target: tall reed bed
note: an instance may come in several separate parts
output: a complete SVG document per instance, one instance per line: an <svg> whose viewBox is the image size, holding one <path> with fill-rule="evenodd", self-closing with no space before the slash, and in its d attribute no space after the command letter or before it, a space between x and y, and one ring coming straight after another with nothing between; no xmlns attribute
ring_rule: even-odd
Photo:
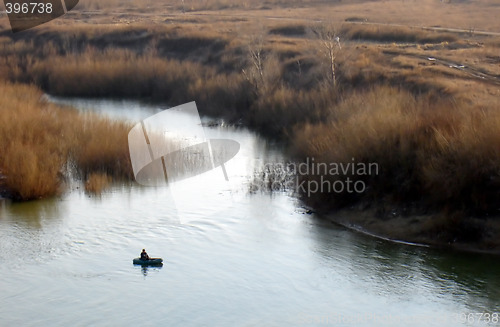
<svg viewBox="0 0 500 327"><path fill-rule="evenodd" d="M496 214L499 209L498 200L500 196L500 112L496 108L476 108L465 103L444 101L436 102L424 97L416 97L405 91L386 87L377 87L369 91L353 93L331 109L329 119L319 124L307 124L296 130L293 143L296 153L303 157L314 157L317 162L349 163L353 160L364 163L377 163L381 169L378 175L362 177L368 185L366 193L361 195L365 199L403 203L415 201L428 208L464 212L468 214ZM359 195L343 193L339 194L318 194L316 201L326 202L334 206L342 206L359 199Z"/></svg>
<svg viewBox="0 0 500 327"><path fill-rule="evenodd" d="M82 115L72 109L62 109L45 101L42 92L33 86L0 82L0 94L2 101L0 108L0 147L2 151L0 158L0 173L2 177L0 188L3 194L15 200L30 200L52 196L60 193L69 168L74 169L77 176L85 179L94 172L101 172L117 178L131 178L131 167L128 154L127 137L129 127L126 123L115 122L89 115Z"/></svg>
<svg viewBox="0 0 500 327"><path fill-rule="evenodd" d="M54 55L41 60L34 59L22 60L11 58L5 66L9 67L7 74L11 80L35 83L52 95L102 97L148 98L158 101L168 102L172 105L184 103L190 101L197 101L204 114L234 116L238 115L231 112L248 106L250 94L244 78L237 72L224 73L211 66L192 61L165 58L152 53L139 53L126 49L112 49L100 50L90 47L81 52L71 55Z"/></svg>
<svg viewBox="0 0 500 327"><path fill-rule="evenodd" d="M493 101L483 108L453 99L453 91L419 70L389 69L381 51L375 48L345 46L337 61L338 88L327 83L319 58L300 52L282 58L278 55L281 45L264 43L259 50L258 63L249 54L249 46L211 36L188 35L159 38L155 44L153 37L141 48L125 42L130 35L142 35L143 31L120 27L116 45L100 46L100 32L77 47L75 41L56 42L33 55L34 41L3 46L0 69L12 80L35 83L50 93L70 96L147 97L168 102L173 105L195 100L203 113L241 118L245 123L271 137L286 139L299 157L315 157L317 161L343 163L355 162L376 163L380 166L380 175L362 177L369 187L362 195L322 193L309 200L334 206L343 206L361 200L387 200L396 203L416 202L433 210L446 208L471 213L490 214L498 211L500 148L498 103ZM43 147L43 155L33 149L29 162L37 162L36 158L45 156L56 162L48 169L40 164L35 168L59 179L61 168L69 157L84 178L94 172L130 176L126 139L127 126L91 117L59 112L52 105L39 103L39 92L29 87L26 92L35 94L31 97L13 96L19 85L5 84L5 89L12 89L5 106L38 112L15 121L15 127L23 130L35 123L31 120L40 115L51 132L45 137L35 137L30 144L20 131L8 142L24 142L23 146ZM6 176L8 166L12 177L18 167L12 164L0 166ZM178 43L190 45L185 54L174 52ZM47 123L47 111L64 123ZM51 140L55 135L65 135L63 145ZM30 193L18 191L20 198L35 198ZM24 152L8 160L20 161ZM55 183L48 188L52 191L61 184ZM75 121L69 129L64 122ZM393 33L409 33L413 30L397 31ZM115 35L105 29L105 35ZM201 51L208 46L212 51ZM36 128L25 133L35 133Z"/></svg>

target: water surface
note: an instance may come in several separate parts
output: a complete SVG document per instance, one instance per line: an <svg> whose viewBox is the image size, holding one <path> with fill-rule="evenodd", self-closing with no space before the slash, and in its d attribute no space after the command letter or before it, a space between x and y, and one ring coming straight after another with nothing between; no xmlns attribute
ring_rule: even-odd
<svg viewBox="0 0 500 327"><path fill-rule="evenodd" d="M181 196L181 200L191 204L190 210L182 210L183 218L179 219L179 199L173 199L169 188L149 188L136 185L117 185L99 197L90 196L75 186L62 198L0 206L0 326L126 326L131 325L200 326L463 326L461 319L464 313L500 313L500 262L497 257L449 252L389 243L352 232L306 212L297 200L287 194L247 193L249 164L281 159L280 151L248 130L219 126L207 130L207 137L224 137L234 139L241 143L241 151L227 167L232 183L198 187L201 193L212 187L222 187L218 202L198 197L196 192ZM137 121L164 109L135 102L70 100L82 110L93 108L111 115ZM144 247L151 255L164 257L164 266L160 268L142 268L131 263ZM479 315L465 325L500 325L478 321Z"/></svg>

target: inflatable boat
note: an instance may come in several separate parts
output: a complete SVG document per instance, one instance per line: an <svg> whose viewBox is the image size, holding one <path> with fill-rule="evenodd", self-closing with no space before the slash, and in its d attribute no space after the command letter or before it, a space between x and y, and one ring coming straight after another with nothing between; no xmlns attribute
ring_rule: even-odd
<svg viewBox="0 0 500 327"><path fill-rule="evenodd" d="M151 258L148 260L143 260L140 258L134 258L133 260L133 264L136 265L162 265L163 260L161 259L163 258Z"/></svg>

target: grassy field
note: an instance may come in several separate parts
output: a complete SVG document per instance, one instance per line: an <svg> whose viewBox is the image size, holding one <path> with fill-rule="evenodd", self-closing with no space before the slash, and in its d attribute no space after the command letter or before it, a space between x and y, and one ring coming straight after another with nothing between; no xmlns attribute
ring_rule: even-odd
<svg viewBox="0 0 500 327"><path fill-rule="evenodd" d="M500 94L500 22L497 18L500 8L495 1L331 1L255 1L194 0L157 2L107 0L83 2L67 15L38 28L15 34L9 32L6 20L0 20L0 76L7 81L1 86L13 92L32 84L51 94L70 96L147 98L175 105L195 100L202 113L243 122L268 137L284 141L295 159L315 158L319 162L377 162L380 166L380 174L360 178L368 187L362 195L321 193L303 200L322 210L361 207L374 209L380 223L396 212L396 216L427 215L442 217L426 223L425 233L444 242L479 242L486 235L482 223L498 217L500 190L500 118L498 98ZM83 144L79 153L71 155L88 178L88 190L99 189L109 181L101 172L115 170L114 156L125 157L126 140L117 136L105 144ZM51 180L57 180L69 144L54 151L56 164L44 163L51 166ZM9 164L4 163L0 170L8 179L10 174ZM94 122L99 130L108 130L109 122ZM110 155L95 161L104 146ZM111 134L121 136L125 127L120 126ZM304 176L313 182L318 176ZM421 235L425 228L414 228ZM61 120L69 119L57 112ZM127 167L120 158L120 167ZM128 175L125 168L119 175Z"/></svg>

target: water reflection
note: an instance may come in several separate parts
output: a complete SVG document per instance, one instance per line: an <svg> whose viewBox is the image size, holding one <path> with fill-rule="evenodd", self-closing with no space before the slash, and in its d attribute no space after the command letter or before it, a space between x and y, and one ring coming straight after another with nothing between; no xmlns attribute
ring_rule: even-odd
<svg viewBox="0 0 500 327"><path fill-rule="evenodd" d="M63 219L67 210L65 202L58 199L50 199L20 203L11 203L6 205L0 209L0 229L8 232L1 233L0 242L0 262L4 261L9 262L14 266L23 264L23 262L42 262L58 255L66 248L64 238L64 233L61 232L64 224Z"/></svg>
<svg viewBox="0 0 500 327"><path fill-rule="evenodd" d="M466 301L468 308L477 312L483 312L485 307L494 312L500 311L500 264L498 257L485 254L462 253L432 249L426 251L430 254L424 257L423 264L427 271L433 278L440 289L444 289L456 299Z"/></svg>
<svg viewBox="0 0 500 327"><path fill-rule="evenodd" d="M141 271L144 277L147 277L149 273L153 272L153 273L161 271L162 265L152 266L147 266L143 265L145 266L141 266Z"/></svg>
<svg viewBox="0 0 500 327"><path fill-rule="evenodd" d="M42 200L19 203L12 203L6 202L0 209L0 223L5 222L14 222L28 228L39 229L48 224L57 223L63 215L65 209L62 201L57 199L48 199L46 200Z"/></svg>
<svg viewBox="0 0 500 327"><path fill-rule="evenodd" d="M500 263L495 256L457 252L399 244L377 239L357 233L350 232L328 222L313 218L317 221L311 225L314 231L315 251L329 264L336 270L342 267L351 279L350 282L358 285L374 295L395 296L404 301L431 298L437 301L452 301L470 312L498 312L500 308Z"/></svg>
<svg viewBox="0 0 500 327"><path fill-rule="evenodd" d="M309 315L317 322L343 312L348 318L371 314L413 314L471 312L499 312L500 264L496 258L400 245L374 239L345 229L311 215L300 215L294 200L278 192L265 196L258 194L234 202L215 216L207 215L207 208L220 209L220 205L201 198L199 203L189 202L192 224L178 224L169 188L147 188L133 185L116 185L99 198L90 198L80 191L74 191L62 199L0 206L0 312L2 325L54 325L70 325L76 321L89 326L104 321L114 321L116 325L144 324L144 314L162 325L179 325L194 317L198 320L192 325L208 325L215 321L217 326L248 325L285 325L287 320L293 325L307 325ZM235 129L232 137L242 144L242 157L234 171L239 173L245 165L282 161L280 147L267 144L247 131ZM168 271L161 271L162 267L130 266L130 254L145 245L154 252L169 252ZM225 138L227 130L209 128L208 138ZM252 176L240 176L242 194L246 194L243 183ZM412 325L444 326L433 321L429 325L416 320ZM117 115L126 104L115 104ZM87 314L97 310L105 314L97 316ZM167 304L170 311L156 309ZM337 325L332 321L316 325ZM369 320L364 326L378 325ZM173 291L164 292L165 284ZM146 110L137 115L151 115Z"/></svg>

